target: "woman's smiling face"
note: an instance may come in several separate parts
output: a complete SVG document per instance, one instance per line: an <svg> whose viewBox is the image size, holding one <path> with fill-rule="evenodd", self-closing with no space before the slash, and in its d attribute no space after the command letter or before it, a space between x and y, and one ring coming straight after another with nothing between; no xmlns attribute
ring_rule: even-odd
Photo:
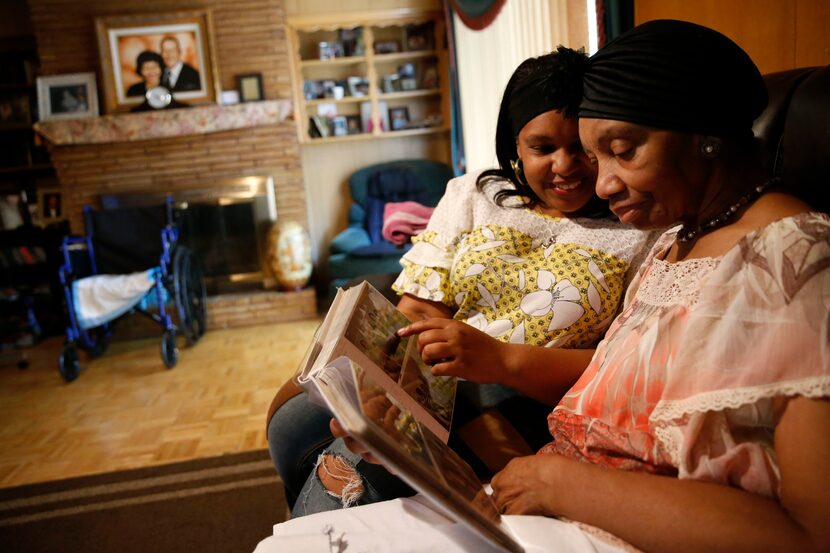
<svg viewBox="0 0 830 553"><path fill-rule="evenodd" d="M597 169L596 194L609 201L611 210L625 223L643 229L662 228L687 219L694 219L703 190L702 185L705 181L699 150L698 137L691 134L650 128L619 121L599 119L580 119L579 132L585 152Z"/></svg>
<svg viewBox="0 0 830 553"><path fill-rule="evenodd" d="M522 162L524 175L528 185L542 202L539 207L542 212L554 216L566 216L584 207L594 197L595 172L583 150L579 138L577 118L567 118L558 111L550 111L539 115L527 123L521 130L517 138L517 153Z"/></svg>

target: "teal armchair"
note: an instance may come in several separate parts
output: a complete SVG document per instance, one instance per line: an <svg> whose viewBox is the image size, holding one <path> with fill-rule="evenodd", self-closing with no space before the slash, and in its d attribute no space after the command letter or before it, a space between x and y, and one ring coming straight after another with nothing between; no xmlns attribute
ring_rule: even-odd
<svg viewBox="0 0 830 553"><path fill-rule="evenodd" d="M352 201L349 212L347 228L334 237L330 245L329 267L331 278L330 287L331 291L356 278L385 273L397 273L401 270L399 259L412 245L397 246L381 237L383 221L383 208L386 202L414 201L433 208L443 195L448 181L454 176L452 169L446 164L428 160L401 160L373 165L354 172L349 179L349 189Z"/></svg>

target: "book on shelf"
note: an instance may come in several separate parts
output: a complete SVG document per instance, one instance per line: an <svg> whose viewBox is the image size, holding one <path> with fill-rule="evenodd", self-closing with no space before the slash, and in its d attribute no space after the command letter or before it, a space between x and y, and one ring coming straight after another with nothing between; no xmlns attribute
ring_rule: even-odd
<svg viewBox="0 0 830 553"><path fill-rule="evenodd" d="M447 445L458 380L454 377L435 377L419 355L416 336L400 338L395 332L410 323L408 318L366 281L347 290L339 290L324 320L316 332L296 377L298 384L308 393L311 400L327 409L350 435L359 441L398 476L431 500L447 516L466 525L479 535L506 551L519 552L524 550L501 522L497 508L470 466Z"/></svg>

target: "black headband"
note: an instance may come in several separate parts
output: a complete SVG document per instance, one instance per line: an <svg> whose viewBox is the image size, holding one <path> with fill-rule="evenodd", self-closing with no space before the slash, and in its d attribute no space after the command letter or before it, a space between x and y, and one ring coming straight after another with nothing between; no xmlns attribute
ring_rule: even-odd
<svg viewBox="0 0 830 553"><path fill-rule="evenodd" d="M525 125L540 114L555 110L561 110L568 116L575 116L581 93L581 77L587 58L583 52L559 46L556 52L527 60L517 70L522 75L513 86L510 96L508 109L514 138Z"/></svg>
<svg viewBox="0 0 830 553"><path fill-rule="evenodd" d="M651 127L716 136L750 136L753 121L767 105L767 94L762 76L748 55L729 38L711 29L687 22L671 20L657 20L640 25L617 38L589 59L583 82L583 97L579 110L579 117L619 120Z"/></svg>

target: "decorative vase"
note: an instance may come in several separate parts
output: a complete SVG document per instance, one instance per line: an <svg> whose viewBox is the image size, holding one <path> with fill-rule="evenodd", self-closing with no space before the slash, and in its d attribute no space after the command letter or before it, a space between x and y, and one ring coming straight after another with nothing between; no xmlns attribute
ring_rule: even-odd
<svg viewBox="0 0 830 553"><path fill-rule="evenodd" d="M310 238L307 231L298 223L294 221L281 221L274 224L268 232L268 261L275 278L281 288L287 290L299 290L306 285L310 277L312 269L311 249Z"/></svg>

